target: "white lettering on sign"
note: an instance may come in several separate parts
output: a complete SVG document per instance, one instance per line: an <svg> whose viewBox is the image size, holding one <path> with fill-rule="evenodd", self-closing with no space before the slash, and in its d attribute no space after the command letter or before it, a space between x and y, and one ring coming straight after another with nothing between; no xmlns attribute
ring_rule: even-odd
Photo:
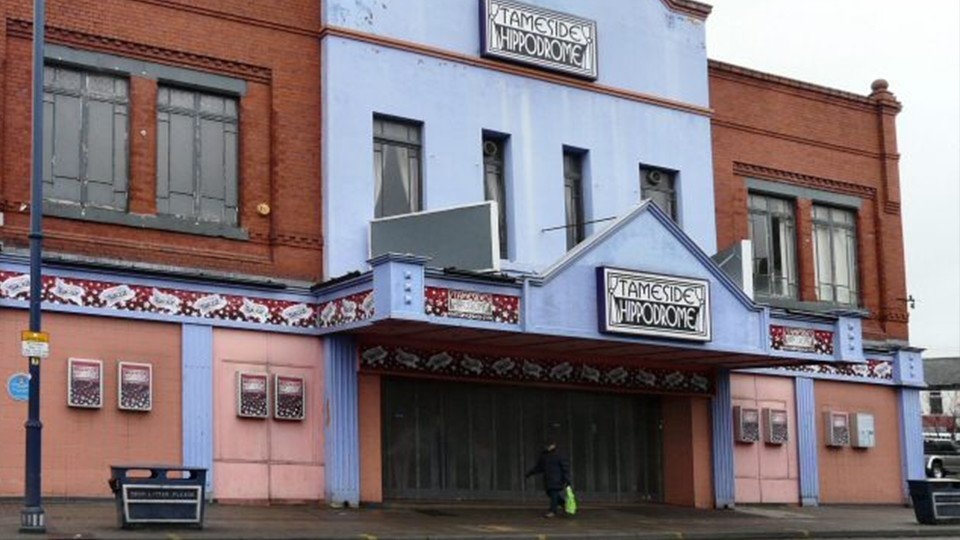
<svg viewBox="0 0 960 540"><path fill-rule="evenodd" d="M266 389L266 377L260 377L242 376L242 383L241 387L244 392L263 393Z"/></svg>
<svg viewBox="0 0 960 540"><path fill-rule="evenodd" d="M108 307L112 307L135 298L136 294L135 291L125 284L104 289L99 295L100 300Z"/></svg>
<svg viewBox="0 0 960 540"><path fill-rule="evenodd" d="M173 314L179 313L182 302L180 298L173 294L165 293L153 287L149 301L156 308L167 312Z"/></svg>
<svg viewBox="0 0 960 540"><path fill-rule="evenodd" d="M597 41L595 21L508 0L484 0L484 25L482 50L485 55L511 60L592 79L597 79Z"/></svg>
<svg viewBox="0 0 960 540"><path fill-rule="evenodd" d="M74 364L73 369L73 378L77 380L98 380L100 371L99 366Z"/></svg>
<svg viewBox="0 0 960 540"><path fill-rule="evenodd" d="M286 308L281 312L281 316L290 324L295 324L309 317L313 314L313 310L308 305L301 303Z"/></svg>
<svg viewBox="0 0 960 540"><path fill-rule="evenodd" d="M598 274L602 319L600 331L707 341L711 339L709 300L709 283L705 280L667 276L599 267Z"/></svg>
<svg viewBox="0 0 960 540"><path fill-rule="evenodd" d="M21 275L4 280L0 287L5 296L11 297L15 297L23 293L29 292L30 288L30 275Z"/></svg>
<svg viewBox="0 0 960 540"><path fill-rule="evenodd" d="M287 395L291 394L296 395L300 394L302 389L302 381L295 379L280 378L278 382L278 392Z"/></svg>
<svg viewBox="0 0 960 540"><path fill-rule="evenodd" d="M448 315L487 320L491 320L493 316L493 301L492 294L466 291L450 290L448 294Z"/></svg>
<svg viewBox="0 0 960 540"><path fill-rule="evenodd" d="M265 323L269 317L269 309L266 305L254 302L244 297L242 306L240 310L246 319L254 319L261 323Z"/></svg>
<svg viewBox="0 0 960 540"><path fill-rule="evenodd" d="M67 302L73 303L77 305L83 305L83 297L86 291L83 287L68 283L59 278L55 278L55 286L51 289L51 293L55 296Z"/></svg>
<svg viewBox="0 0 960 540"><path fill-rule="evenodd" d="M137 368L125 366L122 372L122 378L124 383L137 384L145 384L149 382L150 378L150 373L148 369L142 368Z"/></svg>
<svg viewBox="0 0 960 540"><path fill-rule="evenodd" d="M784 334L784 344L783 348L788 350L807 351L814 351L816 347L816 343L814 331L810 329L786 327Z"/></svg>
<svg viewBox="0 0 960 540"><path fill-rule="evenodd" d="M211 294L197 299L193 304L193 308L200 312L201 316L207 316L216 311L227 306L227 301L220 294Z"/></svg>

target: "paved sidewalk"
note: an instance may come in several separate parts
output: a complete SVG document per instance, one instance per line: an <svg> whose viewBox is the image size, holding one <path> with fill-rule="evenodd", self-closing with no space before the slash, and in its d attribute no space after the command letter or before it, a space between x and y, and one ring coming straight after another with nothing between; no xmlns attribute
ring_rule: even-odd
<svg viewBox="0 0 960 540"><path fill-rule="evenodd" d="M47 500L44 504L48 523L48 535L26 535L18 533L20 500L0 500L0 538L105 539L279 539L354 539L377 540L426 538L477 539L531 539L543 540L569 538L654 539L863 538L960 537L960 525L923 526L916 523L911 509L898 506L831 506L815 508L801 508L789 506L748 506L726 511L708 511L649 504L585 507L573 518L543 518L540 506L521 505L439 504L397 503L378 508L342 510L313 506L260 506L208 505L204 529L174 528L145 528L126 531L118 528L116 510L112 500L80 501Z"/></svg>

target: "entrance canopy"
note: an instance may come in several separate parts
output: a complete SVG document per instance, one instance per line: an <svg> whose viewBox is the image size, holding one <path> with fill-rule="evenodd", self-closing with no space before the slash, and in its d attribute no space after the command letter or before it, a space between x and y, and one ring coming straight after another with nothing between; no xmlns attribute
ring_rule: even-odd
<svg viewBox="0 0 960 540"><path fill-rule="evenodd" d="M544 272L532 275L484 274L429 267L429 260L422 256L387 254L370 260L371 270L350 278L319 286L319 324L321 334L352 332L368 343L420 343L434 350L498 351L501 355L544 359L549 367L571 358L618 365L668 369L772 367L805 363L864 362L859 318L794 314L757 304L654 204L646 202L573 249Z"/></svg>

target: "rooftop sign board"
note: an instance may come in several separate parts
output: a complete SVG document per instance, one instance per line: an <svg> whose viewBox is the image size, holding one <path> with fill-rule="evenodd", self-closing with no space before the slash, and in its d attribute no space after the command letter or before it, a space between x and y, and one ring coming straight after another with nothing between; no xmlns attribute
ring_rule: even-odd
<svg viewBox="0 0 960 540"><path fill-rule="evenodd" d="M710 298L709 282L699 279L651 274L605 267L598 267L597 272L598 284L599 330L603 332L702 341L711 340Z"/></svg>
<svg viewBox="0 0 960 540"><path fill-rule="evenodd" d="M509 0L481 0L481 49L484 56L507 60L565 73L593 80L597 79L597 29L595 21L578 17Z"/></svg>

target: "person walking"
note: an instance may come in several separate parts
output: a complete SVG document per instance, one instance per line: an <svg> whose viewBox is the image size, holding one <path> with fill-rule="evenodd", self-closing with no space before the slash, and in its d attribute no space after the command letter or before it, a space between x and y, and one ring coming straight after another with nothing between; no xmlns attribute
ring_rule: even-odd
<svg viewBox="0 0 960 540"><path fill-rule="evenodd" d="M526 473L525 478L538 474L542 474L544 490L550 501L549 511L544 516L550 518L555 517L563 507L563 492L570 483L570 477L569 464L565 457L560 454L555 441L550 441L539 455L536 465Z"/></svg>

